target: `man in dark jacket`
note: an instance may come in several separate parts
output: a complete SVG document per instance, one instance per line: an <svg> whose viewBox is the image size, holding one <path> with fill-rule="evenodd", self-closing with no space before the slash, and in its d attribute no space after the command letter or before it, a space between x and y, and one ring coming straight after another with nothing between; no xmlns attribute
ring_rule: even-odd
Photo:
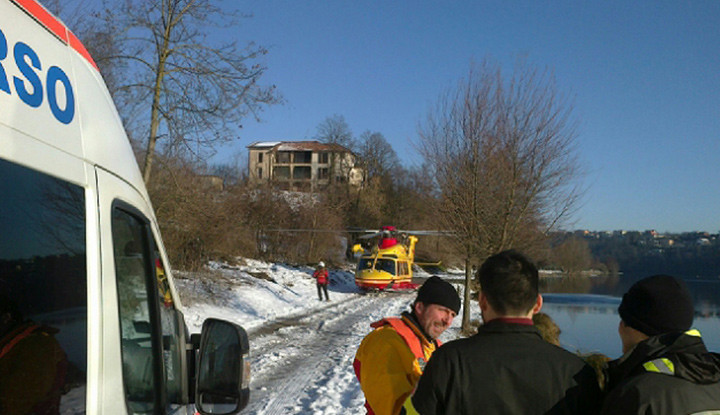
<svg viewBox="0 0 720 415"><path fill-rule="evenodd" d="M609 392L603 405L602 414L650 414L654 415L675 414L720 414L720 355L708 352L697 330L690 330L694 315L693 301L684 281L665 275L656 275L637 282L623 297L619 310L621 320L618 331L622 342L624 355L619 359L609 363Z"/></svg>
<svg viewBox="0 0 720 415"><path fill-rule="evenodd" d="M549 414L597 414L600 401L600 392L594 370L575 355L557 346L544 341L539 332L533 325L531 316L540 310L543 302L538 290L538 272L535 266L521 254L515 251L506 251L486 259L477 274L482 291L479 300L484 323L472 337L447 343L436 351L426 368L411 399L405 402L408 413L431 414Z"/></svg>

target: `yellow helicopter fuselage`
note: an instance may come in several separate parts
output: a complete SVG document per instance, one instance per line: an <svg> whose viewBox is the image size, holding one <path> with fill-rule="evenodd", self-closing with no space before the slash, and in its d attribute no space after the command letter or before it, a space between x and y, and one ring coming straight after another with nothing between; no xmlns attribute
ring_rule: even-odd
<svg viewBox="0 0 720 415"><path fill-rule="evenodd" d="M392 246L382 249L375 247L371 252L363 254L360 258L357 267L355 277L356 285L361 288L366 289L412 288L412 268L414 256L414 250L417 238L411 235L408 239L408 245L398 243Z"/></svg>

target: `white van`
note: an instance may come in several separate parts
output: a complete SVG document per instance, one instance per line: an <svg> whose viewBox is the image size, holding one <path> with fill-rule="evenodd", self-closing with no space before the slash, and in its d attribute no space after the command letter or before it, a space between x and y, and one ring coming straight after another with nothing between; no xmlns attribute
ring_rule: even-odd
<svg viewBox="0 0 720 415"><path fill-rule="evenodd" d="M248 338L242 327L215 319L205 321L201 335L189 337L156 221L138 166L112 101L94 62L76 36L34 0L0 0L0 414L187 414L200 413L227 414L239 412L248 402Z"/></svg>

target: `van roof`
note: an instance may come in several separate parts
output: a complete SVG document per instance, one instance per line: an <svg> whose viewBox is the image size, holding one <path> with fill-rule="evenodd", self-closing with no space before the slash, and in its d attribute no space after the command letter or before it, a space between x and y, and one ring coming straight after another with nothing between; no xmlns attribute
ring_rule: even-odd
<svg viewBox="0 0 720 415"><path fill-rule="evenodd" d="M121 178L142 193L147 195L143 178L122 121L97 65L79 39L57 18L35 0L0 0L0 22L3 34L0 38L10 49L19 44L21 53L3 60L4 75L11 81L9 94L0 94L0 106L9 110L0 111L0 127L6 127L8 140L16 132L98 167L102 168ZM17 159L16 146L8 145L0 149L0 156ZM42 170L53 174L54 160L42 160ZM44 92L33 96L37 101L28 102L29 88ZM35 64L29 63L31 54ZM15 160L27 164L31 161Z"/></svg>
<svg viewBox="0 0 720 415"><path fill-rule="evenodd" d="M92 57L77 37L68 29L66 25L53 15L43 6L35 0L10 0L32 17L60 40L75 50L89 62L96 70L98 68Z"/></svg>

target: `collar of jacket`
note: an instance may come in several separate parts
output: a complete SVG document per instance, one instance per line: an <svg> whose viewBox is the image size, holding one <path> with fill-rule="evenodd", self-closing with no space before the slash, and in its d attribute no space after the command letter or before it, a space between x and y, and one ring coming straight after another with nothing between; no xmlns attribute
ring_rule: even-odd
<svg viewBox="0 0 720 415"><path fill-rule="evenodd" d="M535 326L531 324L519 324L517 322L503 318L497 318L485 323L478 328L478 334L489 333L527 333L534 334L541 338L541 335Z"/></svg>
<svg viewBox="0 0 720 415"><path fill-rule="evenodd" d="M664 358L670 360L674 367L674 376L699 384L710 384L720 382L720 355L708 352L700 335L691 335L687 333L668 333L650 337L639 343L627 354L616 360L609 362L608 369L610 381L609 388L612 388L625 378L631 377L645 372L644 363L655 359Z"/></svg>
<svg viewBox="0 0 720 415"><path fill-rule="evenodd" d="M403 312L401 315L403 319L408 325L417 335L422 337L422 340L434 344L437 348L437 342L427 335L414 314L414 312Z"/></svg>
<svg viewBox="0 0 720 415"><path fill-rule="evenodd" d="M505 323L511 324L515 324L531 326L534 325L534 324L531 318L517 317L499 317L494 320L499 320Z"/></svg>

